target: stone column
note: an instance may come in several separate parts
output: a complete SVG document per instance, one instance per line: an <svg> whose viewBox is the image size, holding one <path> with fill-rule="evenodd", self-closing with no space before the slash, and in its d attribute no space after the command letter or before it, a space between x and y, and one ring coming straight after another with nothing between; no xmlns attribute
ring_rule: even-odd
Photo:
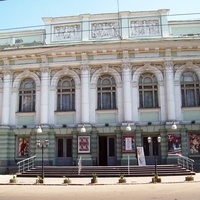
<svg viewBox="0 0 200 200"><path fill-rule="evenodd" d="M175 108L175 99L174 95L175 97L174 88L174 79L173 66L173 62L168 60L164 63L165 67L166 83L166 91L167 107L167 112L168 120L171 121L175 120L176 119Z"/></svg>
<svg viewBox="0 0 200 200"><path fill-rule="evenodd" d="M11 85L11 73L9 69L4 69L3 72L3 92L2 109L2 125L9 125L9 121L10 115L9 116L10 110L10 101Z"/></svg>
<svg viewBox="0 0 200 200"><path fill-rule="evenodd" d="M84 63L82 63L81 68L81 117L82 115L81 119L82 123L89 123L90 120L89 119L90 114L89 111L90 113L89 104L89 84L90 80L89 73L89 68L88 64Z"/></svg>
<svg viewBox="0 0 200 200"><path fill-rule="evenodd" d="M124 120L128 122L128 121L132 121L132 101L131 84L131 68L130 63L126 62L125 61L122 65L123 69L122 71L123 81L123 93L124 109Z"/></svg>
<svg viewBox="0 0 200 200"><path fill-rule="evenodd" d="M49 89L48 85L49 81L49 70L46 66L42 66L41 71L41 90L40 95L41 99L40 114L40 123L43 124L48 124L48 107L49 91L48 93Z"/></svg>

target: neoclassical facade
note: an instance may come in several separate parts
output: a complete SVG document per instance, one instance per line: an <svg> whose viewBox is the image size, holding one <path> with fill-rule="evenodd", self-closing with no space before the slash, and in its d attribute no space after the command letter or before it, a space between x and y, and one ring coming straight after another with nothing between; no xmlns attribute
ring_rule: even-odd
<svg viewBox="0 0 200 200"><path fill-rule="evenodd" d="M45 150L44 155L45 165L76 166L78 161L81 156L83 165L127 165L129 157L131 165L139 165L139 158L137 148L142 147L146 164L153 164L155 154L158 158L158 164L176 163L178 154L195 159L195 169L199 171L200 157L200 31L199 20L188 20L186 24L182 21L168 21L167 17L169 9L144 12L126 12L51 18L43 18L46 29L0 33L0 151L0 171L5 172L6 168L16 166L17 162L31 156L37 155L35 164L41 164L41 149L36 148L36 140L49 140L50 144ZM172 130L171 125L175 122L177 126L177 130ZM36 131L38 126L42 126L42 134ZM160 144L156 139L159 135L162 139ZM152 142L148 144L148 137L152 137ZM80 132L84 125L86 132ZM126 129L127 125L131 126L131 130Z"/></svg>

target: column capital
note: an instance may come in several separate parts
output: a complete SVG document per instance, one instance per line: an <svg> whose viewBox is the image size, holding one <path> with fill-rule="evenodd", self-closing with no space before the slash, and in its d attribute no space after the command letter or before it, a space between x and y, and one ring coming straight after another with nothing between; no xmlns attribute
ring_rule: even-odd
<svg viewBox="0 0 200 200"><path fill-rule="evenodd" d="M172 68L174 66L174 62L170 60L166 60L164 63L165 68Z"/></svg>
<svg viewBox="0 0 200 200"><path fill-rule="evenodd" d="M82 72L85 71L89 71L90 67L89 67L88 63L83 62L83 64L82 62L80 68Z"/></svg>
<svg viewBox="0 0 200 200"><path fill-rule="evenodd" d="M2 71L2 72L4 76L11 75L12 74L10 68L4 68Z"/></svg>
<svg viewBox="0 0 200 200"><path fill-rule="evenodd" d="M50 70L49 69L47 66L41 66L40 71L43 73L49 73Z"/></svg>
<svg viewBox="0 0 200 200"><path fill-rule="evenodd" d="M122 69L126 70L130 70L131 66L130 62L123 62L122 65Z"/></svg>

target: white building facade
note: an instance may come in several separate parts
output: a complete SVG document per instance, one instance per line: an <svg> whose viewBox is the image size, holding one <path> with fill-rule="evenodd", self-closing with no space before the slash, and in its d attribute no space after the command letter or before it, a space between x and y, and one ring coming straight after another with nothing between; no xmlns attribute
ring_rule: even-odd
<svg viewBox="0 0 200 200"><path fill-rule="evenodd" d="M0 33L0 105L0 147L1 151L0 160L0 168L3 173L9 166L15 166L16 162L37 154L36 161L39 165L41 161L41 150L36 148L36 139L44 140L48 139L50 143L49 147L45 149L44 159L46 165L77 165L78 159L82 157L83 165L127 165L129 156L131 165L138 165L137 147L143 147L146 164L154 164L154 155L158 156L158 164L176 163L178 154L189 157L195 160L196 168L198 170L200 150L200 26L198 20L186 21L168 21L167 17L169 10L159 10L146 12L123 12L117 13L51 18L43 18L46 29ZM43 129L42 133L37 133L36 129L40 124ZM177 125L177 129L172 131L171 126L174 121ZM87 129L84 133L80 132L82 125ZM159 135L162 139L160 143L156 142ZM131 125L131 131L126 130L127 125ZM152 137L152 142L148 144L148 137Z"/></svg>

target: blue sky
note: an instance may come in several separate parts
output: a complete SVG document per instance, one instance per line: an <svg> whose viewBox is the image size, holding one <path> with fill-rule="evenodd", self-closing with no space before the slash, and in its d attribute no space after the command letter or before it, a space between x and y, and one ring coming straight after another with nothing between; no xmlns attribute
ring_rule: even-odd
<svg viewBox="0 0 200 200"><path fill-rule="evenodd" d="M162 9L170 9L170 15L177 14L195 13L199 13L198 15L180 15L179 19L200 19L200 4L200 0L97 0L34 0L7 0L5 1L0 1L0 31L7 31L4 29L8 29L9 31L13 30L12 28L26 27L44 25L41 17L49 17L70 16L84 14L88 13L92 14L103 13L111 13L121 11L142 11ZM171 19L177 19L174 15Z"/></svg>

